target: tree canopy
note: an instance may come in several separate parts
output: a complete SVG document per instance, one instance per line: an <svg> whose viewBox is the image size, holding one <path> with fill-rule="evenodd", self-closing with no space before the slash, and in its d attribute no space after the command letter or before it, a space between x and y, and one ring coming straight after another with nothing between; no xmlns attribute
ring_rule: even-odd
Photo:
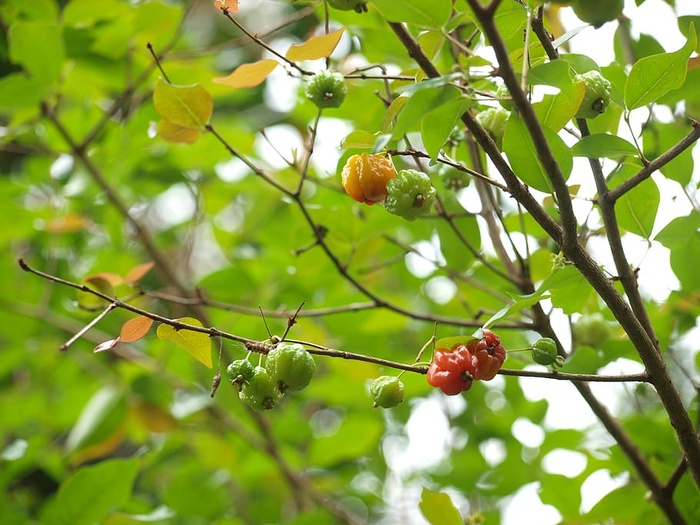
<svg viewBox="0 0 700 525"><path fill-rule="evenodd" d="M674 0L546 2L535 0L266 0L169 1L7 0L0 5L0 208L6 219L0 240L6 263L0 277L2 329L0 369L0 511L3 523L90 524L432 523L513 523L513 511L528 512L532 523L700 523L700 442L698 431L700 201L693 155L700 119L700 15L679 15ZM672 47L639 29L648 13L672 17L680 45ZM598 64L594 51L602 34L612 35L611 62Z"/></svg>

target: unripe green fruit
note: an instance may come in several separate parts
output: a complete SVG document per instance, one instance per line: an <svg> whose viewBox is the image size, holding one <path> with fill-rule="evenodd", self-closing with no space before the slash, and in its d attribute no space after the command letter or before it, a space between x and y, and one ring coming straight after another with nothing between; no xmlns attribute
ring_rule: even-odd
<svg viewBox="0 0 700 525"><path fill-rule="evenodd" d="M557 349L555 341L549 338L542 338L532 345L532 358L537 363L546 366L554 364L556 362L557 354Z"/></svg>
<svg viewBox="0 0 700 525"><path fill-rule="evenodd" d="M488 131L491 136L498 147L500 148L502 144L502 139L504 134L507 121L511 113L502 108L494 108L485 109L476 115L476 119L486 131Z"/></svg>
<svg viewBox="0 0 700 525"><path fill-rule="evenodd" d="M373 407L392 408L404 401L404 385L397 377L384 375L377 378L370 384L370 392L373 402Z"/></svg>
<svg viewBox="0 0 700 525"><path fill-rule="evenodd" d="M571 0L571 7L578 18L584 22L592 24L596 29L607 22L614 20L620 15L624 6L624 0Z"/></svg>
<svg viewBox="0 0 700 525"><path fill-rule="evenodd" d="M234 361L227 366L227 374L231 382L240 384L244 382L248 382L253 377L254 371L253 365L246 359L240 359Z"/></svg>
<svg viewBox="0 0 700 525"><path fill-rule="evenodd" d="M575 118L592 119L603 113L610 103L612 87L610 82L603 77L601 73L595 70L592 70L585 73L576 75L574 80L577 82L583 82L586 89L584 97L580 107Z"/></svg>
<svg viewBox="0 0 700 525"><path fill-rule="evenodd" d="M421 171L410 170L402 170L392 179L386 185L387 194L384 204L385 209L391 213L412 221L418 217L426 214L430 211L436 196L436 190L432 185L430 177Z"/></svg>
<svg viewBox="0 0 700 525"><path fill-rule="evenodd" d="M283 396L270 376L264 367L255 367L252 378L248 382L243 384L239 393L239 398L256 411L268 410L274 408Z"/></svg>
<svg viewBox="0 0 700 525"><path fill-rule="evenodd" d="M312 76L306 83L305 90L305 96L319 108L338 108L342 103L347 93L347 87L342 74L328 70L324 70Z"/></svg>
<svg viewBox="0 0 700 525"><path fill-rule="evenodd" d="M359 13L367 12L367 0L327 0L329 5L339 10L353 10Z"/></svg>
<svg viewBox="0 0 700 525"><path fill-rule="evenodd" d="M267 371L280 392L284 393L288 390L295 391L299 391L305 388L310 383L315 371L315 362L312 356L302 345L294 343L286 343L282 342L269 352L266 364Z"/></svg>
<svg viewBox="0 0 700 525"><path fill-rule="evenodd" d="M508 111L513 110L513 102L509 91L505 84L500 84L496 91L496 95L499 100L498 100L501 107Z"/></svg>
<svg viewBox="0 0 700 525"><path fill-rule="evenodd" d="M573 331L578 343L597 348L609 339L612 331L610 326L601 313L596 312L592 314L583 316L573 325Z"/></svg>

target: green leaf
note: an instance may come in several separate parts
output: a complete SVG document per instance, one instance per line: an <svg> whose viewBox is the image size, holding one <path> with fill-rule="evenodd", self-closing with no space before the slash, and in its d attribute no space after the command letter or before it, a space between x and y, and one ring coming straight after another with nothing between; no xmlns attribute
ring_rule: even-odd
<svg viewBox="0 0 700 525"><path fill-rule="evenodd" d="M23 67L33 79L52 84L57 81L63 68L65 58L64 43L59 24L34 21L30 22L18 22L11 25L8 31L8 37L9 57L11 61Z"/></svg>
<svg viewBox="0 0 700 525"><path fill-rule="evenodd" d="M524 122L513 112L507 122L503 142L503 150L507 154L508 160L516 175L526 184L540 191L552 193L552 186L549 176L540 163L533 143ZM544 128L544 133L565 180L567 180L573 166L573 158L570 149L554 131Z"/></svg>
<svg viewBox="0 0 700 525"><path fill-rule="evenodd" d="M369 132L362 130L355 130L348 134L341 142L341 150L354 149L371 149L376 141L376 136Z"/></svg>
<svg viewBox="0 0 700 525"><path fill-rule="evenodd" d="M106 386L96 392L83 409L78 420L71 430L66 440L65 446L68 454L102 442L112 436L123 422L126 416L127 408L123 394L116 387Z"/></svg>
<svg viewBox="0 0 700 525"><path fill-rule="evenodd" d="M560 130L574 117L578 110L585 95L585 86L581 83L571 83L567 88L563 89L557 95L545 95L542 101L533 104L533 108L538 118L544 127L551 131L556 132Z"/></svg>
<svg viewBox="0 0 700 525"><path fill-rule="evenodd" d="M671 251L681 247L686 243L688 238L695 234L700 228L700 213L692 213L689 215L675 218L656 235L654 240L658 241Z"/></svg>
<svg viewBox="0 0 700 525"><path fill-rule="evenodd" d="M47 525L91 525L95 523L102 523L111 510L123 506L130 498L134 482L139 469L139 459L110 459L95 465L83 467L66 479L61 485L49 512L45 517Z"/></svg>
<svg viewBox="0 0 700 525"><path fill-rule="evenodd" d="M540 294L548 290L551 294L552 305L562 309L567 314L572 314L581 311L593 292L592 288L578 270L571 266L563 266L565 267L555 269L540 285L537 290Z"/></svg>
<svg viewBox="0 0 700 525"><path fill-rule="evenodd" d="M448 21L452 12L452 2L449 0L432 0L429 2L422 0L405 0L398 2L395 0L373 0L373 4L375 4L383 16L388 20L392 22L403 22L412 23L424 27L439 28L445 25Z"/></svg>
<svg viewBox="0 0 700 525"><path fill-rule="evenodd" d="M655 101L666 93L683 85L687 72L687 62L696 45L696 34L693 24L689 29L689 36L685 45L679 51L654 55L643 58L636 62L632 68L627 79L624 97L626 106L630 110L644 106Z"/></svg>
<svg viewBox="0 0 700 525"><path fill-rule="evenodd" d="M574 157L578 157L599 158L603 157L608 158L616 158L624 156L638 156L638 151L635 146L626 140L618 136L614 135L600 133L589 135L584 137L572 147L572 153Z"/></svg>
<svg viewBox="0 0 700 525"><path fill-rule="evenodd" d="M424 517L433 525L463 525L464 522L458 510L448 495L444 493L431 491L429 488L423 487L420 504L419 502L419 507Z"/></svg>
<svg viewBox="0 0 700 525"><path fill-rule="evenodd" d="M600 70L598 64L592 59L586 55L577 54L575 53L567 53L561 55L561 60L567 62L575 74L581 74L593 70ZM556 41L552 43L554 45Z"/></svg>
<svg viewBox="0 0 700 525"><path fill-rule="evenodd" d="M211 96L207 90L199 84L188 86L176 86L159 79L156 85L153 96L155 109L162 118L180 127L202 130L209 121L213 111L213 102Z"/></svg>
<svg viewBox="0 0 700 525"><path fill-rule="evenodd" d="M522 309L526 309L544 299L550 298L548 294L546 294L546 290L542 289L535 292L529 295L523 296L517 296L517 300L509 306L503 308L496 313L484 323L483 328L489 328L493 326L502 319L507 319L512 314Z"/></svg>
<svg viewBox="0 0 700 525"><path fill-rule="evenodd" d="M557 60L539 65L529 70L527 78L528 85L548 85L562 89L573 84L573 79L570 66L566 61L561 60Z"/></svg>
<svg viewBox="0 0 700 525"><path fill-rule="evenodd" d="M449 101L426 114L421 121L421 134L426 150L433 160L437 158L441 150L461 116L470 104L469 100L460 97Z"/></svg>
<svg viewBox="0 0 700 525"><path fill-rule="evenodd" d="M461 91L457 88L453 86L442 86L437 88L420 90L412 93L406 102L401 108L396 119L392 132L392 138L397 139L402 138L404 134L419 129L423 117L433 109L455 99L461 99ZM430 81L426 81L419 84L424 84ZM403 96L397 100L403 99Z"/></svg>
<svg viewBox="0 0 700 525"><path fill-rule="evenodd" d="M205 333L184 329L178 330L169 325L162 324L157 327L157 337L164 340L168 340L176 344L184 349L196 359L209 368L213 367L211 352L211 344L209 336ZM192 326L203 327L202 323L195 318L185 317L177 320L178 322Z"/></svg>
<svg viewBox="0 0 700 525"><path fill-rule="evenodd" d="M457 336L453 336L441 338L435 341L435 348L443 348L452 349L455 345L464 344L464 345L468 344L472 340L479 339L473 335L461 335Z"/></svg>
<svg viewBox="0 0 700 525"><path fill-rule="evenodd" d="M618 199L615 206L616 213L619 225L627 231L641 236L650 240L660 200L660 191L652 178L648 178ZM641 167L636 164L624 163L610 179L609 186L613 189L636 174Z"/></svg>

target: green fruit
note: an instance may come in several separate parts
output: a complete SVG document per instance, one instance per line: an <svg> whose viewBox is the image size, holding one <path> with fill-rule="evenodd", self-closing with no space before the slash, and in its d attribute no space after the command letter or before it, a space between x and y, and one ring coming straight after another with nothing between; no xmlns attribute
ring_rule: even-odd
<svg viewBox="0 0 700 525"><path fill-rule="evenodd" d="M476 115L476 119L484 129L489 132L489 133L499 148L501 147L507 121L511 113L502 108L491 107L482 111Z"/></svg>
<svg viewBox="0 0 700 525"><path fill-rule="evenodd" d="M501 107L508 111L513 110L513 102L509 91L507 87L503 84L498 86L496 93L496 97L500 100L498 100Z"/></svg>
<svg viewBox="0 0 700 525"><path fill-rule="evenodd" d="M536 363L547 366L555 363L557 356L557 347L555 341L549 338L542 338L532 345L532 358Z"/></svg>
<svg viewBox="0 0 700 525"><path fill-rule="evenodd" d="M445 188L449 190L456 191L468 186L469 182L469 176L465 172L447 167L438 171L438 176Z"/></svg>
<svg viewBox="0 0 700 525"><path fill-rule="evenodd" d="M596 29L607 22L617 19L621 13L624 6L624 0L571 0L571 7L578 18L584 22L592 24Z"/></svg>
<svg viewBox="0 0 700 525"><path fill-rule="evenodd" d="M594 348L598 348L610 338L612 330L610 326L601 313L596 312L592 314L583 316L573 325L573 332L579 344L590 346Z"/></svg>
<svg viewBox="0 0 700 525"><path fill-rule="evenodd" d="M288 390L295 391L299 391L305 388L310 383L315 371L315 362L312 356L302 345L294 343L286 343L282 342L269 352L266 364L267 371L280 392L284 393Z"/></svg>
<svg viewBox="0 0 700 525"><path fill-rule="evenodd" d="M367 0L327 0L329 5L339 10L353 10L359 13L367 12Z"/></svg>
<svg viewBox="0 0 700 525"><path fill-rule="evenodd" d="M384 204L385 209L393 214L398 215L410 221L414 220L418 217L426 214L430 211L436 196L436 190L432 185L430 177L424 173L419 171L409 169L400 171L397 176L389 181L386 186L387 194Z"/></svg>
<svg viewBox="0 0 700 525"><path fill-rule="evenodd" d="M377 378L370 384L370 392L373 402L373 407L392 408L404 401L404 385L397 377L384 375Z"/></svg>
<svg viewBox="0 0 700 525"><path fill-rule="evenodd" d="M336 108L341 105L347 93L347 87L342 74L328 70L324 70L312 76L306 83L305 90L305 96L319 108Z"/></svg>
<svg viewBox="0 0 700 525"><path fill-rule="evenodd" d="M239 359L241 360L236 360L229 364L226 371L231 383L241 384L250 381L254 374L254 366L246 359Z"/></svg>
<svg viewBox="0 0 700 525"><path fill-rule="evenodd" d="M273 409L283 396L270 376L265 368L261 367L255 367L253 375L250 380L242 385L239 394L240 399L242 400L252 408L257 411Z"/></svg>
<svg viewBox="0 0 700 525"><path fill-rule="evenodd" d="M610 82L603 77L601 73L595 70L592 70L582 74L576 75L574 80L577 82L584 82L586 90L582 103L576 115L576 118L591 119L595 118L604 112L610 102L612 86Z"/></svg>

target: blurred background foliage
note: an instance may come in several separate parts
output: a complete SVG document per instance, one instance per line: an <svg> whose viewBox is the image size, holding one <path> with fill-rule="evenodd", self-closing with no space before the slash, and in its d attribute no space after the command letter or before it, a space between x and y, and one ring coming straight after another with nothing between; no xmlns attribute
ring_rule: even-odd
<svg viewBox="0 0 700 525"><path fill-rule="evenodd" d="M303 312L369 302L321 251L298 206L252 173L208 133L191 145L169 144L155 136L156 113L150 96L159 74L145 45L150 42L174 85L203 84L214 98L213 127L238 151L290 189L299 182L298 170L287 161L302 153L318 110L304 98L300 75L280 67L257 89L233 89L210 82L242 64L270 56L226 20L211 2L7 0L0 5L0 207L5 219L0 235L4 271L0 272L0 513L3 523L127 524L144 522L190 524L424 523L417 501L431 502L433 492L448 492L452 504L435 503L439 516L454 504L470 522L500 523L515 494L533 486L530 504L549 516L539 523L663 523L663 514L644 498L645 490L622 453L600 427L566 428L547 418L548 400L523 393L523 379L499 377L454 400L432 392L421 374L403 374L408 400L392 411L371 409L367 381L390 370L354 361L317 357L318 374L308 389L287 398L277 410L259 416L246 409L225 379L214 400L208 395L213 373L172 344L150 335L115 352L92 354L94 346L115 336L133 314L117 309L63 353L56 350L97 314L80 307L75 290L26 274L14 263L18 256L42 270L74 282L105 272L122 276L154 257L133 222L139 223L173 274L157 266L138 283L144 289L177 296L200 287L207 298L239 307L233 311L207 307L204 324L259 341L269 337L257 308L265 310L272 333L282 334L288 313L306 301L292 338L410 364L434 331L432 317L449 317L462 326L439 325L439 336L467 334L523 291L496 272L508 273L489 246L477 192L468 180L460 193L449 188L450 170L424 163L457 227L436 215L409 224L377 207L359 207L343 193L336 174L353 150L340 150L341 140L352 130L381 131L387 110L384 97L403 83L352 77L344 106L324 112L302 199L315 224L326 228L326 243L352 275L383 302L414 313L414 317L379 307L303 318ZM683 341L698 317L698 221L696 213L674 219L658 240L672 251L670 263L680 285L660 305L649 297L650 313L664 347L678 354L676 372L690 406L697 366ZM330 10L330 26L347 28L330 64L345 73L372 64L384 65L392 75L415 76L417 68L374 5L366 13ZM661 478L668 479L680 458L676 440L654 395L644 385L608 388L619 399L613 410ZM242 1L236 19L279 52L324 30L323 2ZM684 118L700 107L695 67L683 87L660 100L672 117L651 115L642 135L645 156L654 158L687 134ZM531 276L536 283L549 276L554 247L537 225L505 195L495 195L512 236L529 234ZM599 349L579 348L565 371L595 373L618 358L638 362L633 346L619 332ZM598 299L575 277L552 289L552 303L567 315L603 310ZM500 27L513 54L521 50L525 11L518 2L504 1ZM419 37L434 48L434 64L447 73L454 65L453 54L438 28L427 27ZM698 490L687 475L680 482L674 498L690 522L700 520ZM528 319L518 314L499 332L506 348L526 348L538 335L516 326ZM192 314L190 307L145 295L131 303L172 319ZM695 191L694 160L689 152L679 156L663 175ZM582 507L581 486L602 476L614 479L614 488L599 503ZM486 58L462 59L479 90L495 89ZM603 70L620 93L624 84L624 35L616 37L615 62ZM665 50L652 36L641 34L630 43L638 58ZM593 131L618 133L622 107L615 108L592 124ZM222 365L247 353L241 345L224 342ZM581 468L557 467L560 452L574 454ZM520 369L529 364L525 354L514 353L507 368ZM486 256L491 268L468 250L456 233ZM472 163L464 148L454 148L454 160ZM405 120L405 133L419 132L420 120ZM414 167L412 161L395 156L397 167ZM134 290L122 284L114 290L123 297ZM476 28L464 14L465 33Z"/></svg>

